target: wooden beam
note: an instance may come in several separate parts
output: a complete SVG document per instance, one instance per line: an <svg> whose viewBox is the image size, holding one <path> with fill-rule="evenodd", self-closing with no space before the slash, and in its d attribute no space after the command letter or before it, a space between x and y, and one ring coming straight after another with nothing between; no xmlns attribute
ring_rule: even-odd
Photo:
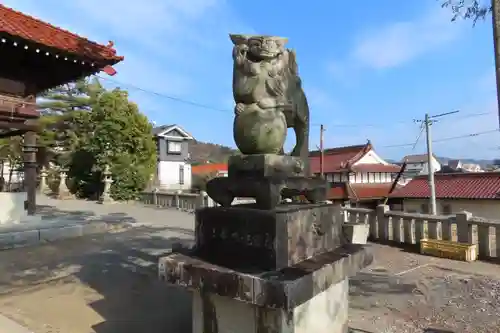
<svg viewBox="0 0 500 333"><path fill-rule="evenodd" d="M11 131L0 133L0 138L4 138L16 136L22 135L27 132L25 131L27 130L11 130Z"/></svg>
<svg viewBox="0 0 500 333"><path fill-rule="evenodd" d="M0 128L9 129L15 129L27 131L38 131L40 127L36 124L30 123L26 123L2 121L0 119Z"/></svg>

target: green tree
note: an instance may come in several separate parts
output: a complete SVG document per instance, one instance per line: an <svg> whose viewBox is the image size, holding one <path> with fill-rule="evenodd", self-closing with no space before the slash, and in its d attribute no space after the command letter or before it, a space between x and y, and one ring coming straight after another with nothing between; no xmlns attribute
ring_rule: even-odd
<svg viewBox="0 0 500 333"><path fill-rule="evenodd" d="M86 122L89 129L89 135L85 142L81 142L80 148L72 154L72 174L76 177L77 185L81 188L86 186L88 195L89 186L97 182L101 183L101 176L98 171L102 172L107 164L112 172L114 182L111 188L111 196L117 200L128 200L135 199L140 192L144 189L156 166L156 145L152 135L152 127L146 116L140 113L136 104L132 103L128 100L128 94L124 91L117 89L102 93L93 104L87 119L82 119L82 123ZM98 179L92 178L91 174L98 175Z"/></svg>
<svg viewBox="0 0 500 333"><path fill-rule="evenodd" d="M38 158L39 163L45 165L49 162L53 162L64 167L68 166L71 152L81 145L81 141L87 139L88 130L87 126L88 122L86 119L92 108L92 105L105 90L95 77L93 80L83 79L54 88L39 96L38 104L38 108L42 115L39 121L42 129L38 138L38 141L41 147Z"/></svg>
<svg viewBox="0 0 500 333"><path fill-rule="evenodd" d="M469 19L473 20L473 25L480 19L484 19L492 10L491 1L481 0L439 0L443 2L442 3L442 7L447 7L451 9L454 15L451 21L454 21L459 18Z"/></svg>
<svg viewBox="0 0 500 333"><path fill-rule="evenodd" d="M8 184L9 187L11 185L13 173L15 169L22 168L23 164L22 142L23 142L21 135L12 137L0 139L0 157L2 160L2 164L0 167L3 174L5 166L9 165L9 172L6 179L1 179L0 180L1 187L3 188L4 184ZM5 178L5 175L0 175Z"/></svg>

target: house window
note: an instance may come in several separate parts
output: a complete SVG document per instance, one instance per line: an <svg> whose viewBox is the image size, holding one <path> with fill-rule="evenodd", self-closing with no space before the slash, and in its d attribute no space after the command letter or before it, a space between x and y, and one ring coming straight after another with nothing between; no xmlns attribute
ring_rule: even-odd
<svg viewBox="0 0 500 333"><path fill-rule="evenodd" d="M181 142L177 141L168 141L168 145L167 147L168 153L173 154L181 154L182 149Z"/></svg>
<svg viewBox="0 0 500 333"><path fill-rule="evenodd" d="M181 165L179 167L179 184L182 185L184 184L184 167L185 166Z"/></svg>
<svg viewBox="0 0 500 333"><path fill-rule="evenodd" d="M442 207L442 214L445 215L451 215L452 213L451 205L449 204L443 204Z"/></svg>

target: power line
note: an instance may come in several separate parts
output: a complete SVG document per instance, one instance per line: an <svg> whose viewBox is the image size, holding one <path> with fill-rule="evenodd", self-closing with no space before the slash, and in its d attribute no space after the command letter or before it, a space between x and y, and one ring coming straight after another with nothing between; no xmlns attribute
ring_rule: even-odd
<svg viewBox="0 0 500 333"><path fill-rule="evenodd" d="M186 99L181 98L164 93L162 93L144 88L131 84L98 75L94 75L102 80L111 82L117 85L126 87L173 101L189 105L196 107L224 113L233 113L232 110L220 108ZM331 123L333 124L325 124L330 127L345 128L386 128L388 124L384 123L353 124ZM453 119L464 119L489 115L495 112L484 112L482 113L474 113L466 114L461 117L453 117ZM410 124L412 121L391 121L390 125L399 125ZM311 126L317 127L321 126L321 123L312 123Z"/></svg>
<svg viewBox="0 0 500 333"><path fill-rule="evenodd" d="M433 143L438 143L442 142L455 140L465 138L472 137L499 132L499 129L485 131L474 133L458 136L450 137L436 140L432 140ZM392 145L387 146L383 146L383 148L388 148L405 147L412 146L415 144L411 143L406 144Z"/></svg>
<svg viewBox="0 0 500 333"><path fill-rule="evenodd" d="M421 135L422 135L425 128L425 127L421 125L419 134L418 135L412 147L412 151L414 151L421 137Z"/></svg>
<svg viewBox="0 0 500 333"><path fill-rule="evenodd" d="M207 109L219 112L233 112L230 110L217 108L204 104L184 99L173 96L166 94L142 88L131 84L125 83L98 75L94 75L97 77L106 81L112 82L118 85L122 85L145 93L149 93L156 96L164 98L181 103L187 104L195 107Z"/></svg>

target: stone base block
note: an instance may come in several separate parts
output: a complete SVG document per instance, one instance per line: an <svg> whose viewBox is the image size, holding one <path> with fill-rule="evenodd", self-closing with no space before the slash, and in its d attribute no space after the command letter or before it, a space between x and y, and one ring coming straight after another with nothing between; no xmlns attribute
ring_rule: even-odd
<svg viewBox="0 0 500 333"><path fill-rule="evenodd" d="M247 205L237 205L229 207L206 207L196 211L195 226L197 248L207 261L224 266L234 266L225 259L234 259L245 266L251 266L264 270L274 270L290 266L315 255L330 251L342 245L342 223L339 210L340 206L328 204L294 204L280 205L273 210L265 210L255 209L252 204ZM228 249L231 249L232 256L228 256Z"/></svg>
<svg viewBox="0 0 500 333"><path fill-rule="evenodd" d="M369 233L370 225L365 223L345 223L342 227L345 236L348 242L352 244L366 244L368 239Z"/></svg>
<svg viewBox="0 0 500 333"><path fill-rule="evenodd" d="M256 208L269 210L273 209L281 203L283 198L290 198L298 196L303 196L309 203L318 203L326 201L329 187L328 183L323 178L294 177L284 178L262 177L219 177L211 179L207 184L206 187L207 194L216 202L222 206L229 207L235 198L240 197L254 198L256 201Z"/></svg>
<svg viewBox="0 0 500 333"><path fill-rule="evenodd" d="M262 307L213 294L205 294L198 291L193 292L193 311L192 315L193 333L231 333L235 332L242 333L291 333L346 333L348 318L348 292L349 286L347 277L345 279L329 286L326 290L320 293L309 300L294 308L289 310Z"/></svg>
<svg viewBox="0 0 500 333"><path fill-rule="evenodd" d="M279 177L295 177L306 176L304 172L305 168L305 163L301 158L287 155L265 154L258 154L254 155L237 155L229 157L228 166L228 175L230 178L253 177L270 177L274 178Z"/></svg>
<svg viewBox="0 0 500 333"><path fill-rule="evenodd" d="M212 264L196 256L196 247L191 254L174 253L159 260L159 277L168 283L184 287L192 291L194 295L193 318L194 333L220 333L239 332L279 333L283 332L308 333L347 333L348 289L348 278L372 262L372 255L361 245L348 244L329 252L320 254L288 267L273 271L259 271L250 267L233 269Z"/></svg>

